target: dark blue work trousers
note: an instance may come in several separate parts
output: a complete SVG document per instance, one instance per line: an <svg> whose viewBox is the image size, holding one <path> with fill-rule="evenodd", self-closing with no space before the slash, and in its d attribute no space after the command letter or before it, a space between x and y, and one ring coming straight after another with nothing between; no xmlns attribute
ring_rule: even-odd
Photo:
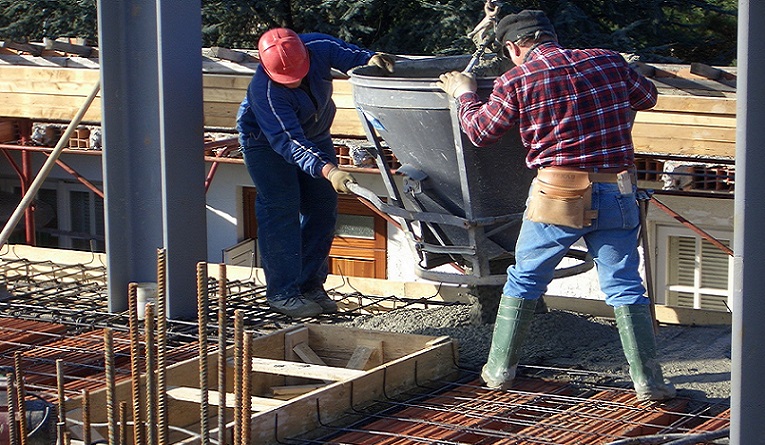
<svg viewBox="0 0 765 445"><path fill-rule="evenodd" d="M256 188L256 214L258 225L258 246L267 284L267 299L273 301L294 297L301 293L323 285L328 273L328 256L334 236L337 213L337 194L327 179L311 177L295 165L289 163L271 147L244 147L243 153L246 166ZM330 140L327 147L319 147L335 159L334 148Z"/></svg>

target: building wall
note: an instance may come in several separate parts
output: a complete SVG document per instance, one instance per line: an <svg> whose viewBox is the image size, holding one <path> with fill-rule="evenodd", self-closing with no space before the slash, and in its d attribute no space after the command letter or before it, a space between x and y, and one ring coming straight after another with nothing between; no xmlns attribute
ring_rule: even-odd
<svg viewBox="0 0 765 445"><path fill-rule="evenodd" d="M220 163L207 194L207 243L208 261L214 263L224 261L223 251L243 240L242 215L242 187L252 187L252 182L244 166L238 163ZM733 200L661 195L656 195L663 203L704 230L733 233ZM416 257L405 234L393 224L388 223L388 242L387 247L388 279L396 281L423 281L415 273ZM603 300L604 296L599 289L596 273L593 269L583 274L554 280L548 290L548 294L553 295ZM101 189L101 156L63 153L61 159ZM648 222L649 243L656 248L658 230L662 227L681 227L689 233L678 221L655 206L649 205ZM387 195L379 173L366 171L353 173L360 184L381 196ZM61 183L81 187L72 176L58 167L54 167L43 188L59 188ZM18 186L18 178L8 162L0 162L0 190L11 191ZM33 172L38 172L47 157L40 153L32 153ZM20 166L21 161L19 152L11 151L13 157ZM663 264L661 259L653 258L654 268ZM442 266L444 271L455 272L447 266ZM564 265L570 265L576 261L565 260ZM208 173L212 164L206 163ZM653 276L661 275L654 270ZM580 242L578 247L585 248Z"/></svg>

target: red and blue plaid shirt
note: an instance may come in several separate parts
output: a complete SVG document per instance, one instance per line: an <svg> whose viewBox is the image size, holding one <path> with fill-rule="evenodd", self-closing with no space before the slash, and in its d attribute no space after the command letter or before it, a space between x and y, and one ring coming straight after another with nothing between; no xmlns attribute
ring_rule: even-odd
<svg viewBox="0 0 765 445"><path fill-rule="evenodd" d="M529 168L560 166L580 168L610 168L633 165L634 151L631 135L632 111L652 108L657 102L657 90L652 82L632 69L621 55L613 51L598 49L566 49L553 42L546 42L531 50L524 64L513 68L495 80L493 90L486 103L482 103L478 95L472 92L459 96L459 117L463 130L475 145L481 147L497 142L512 127L518 124L523 143L527 150L526 163Z"/></svg>

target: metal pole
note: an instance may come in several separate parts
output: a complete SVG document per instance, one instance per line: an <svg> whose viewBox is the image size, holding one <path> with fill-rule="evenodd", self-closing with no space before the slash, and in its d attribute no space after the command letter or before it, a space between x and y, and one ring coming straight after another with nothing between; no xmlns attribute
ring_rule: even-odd
<svg viewBox="0 0 765 445"><path fill-rule="evenodd" d="M100 81L98 81L75 116L69 124L67 128L48 158L37 175L14 212L9 219L0 233L0 247L4 246L27 208L31 204L40 188L50 172L55 165L57 159L68 144L69 138L79 124L98 93L100 89Z"/></svg>
<svg viewBox="0 0 765 445"><path fill-rule="evenodd" d="M765 424L762 420L762 414L765 410L765 387L762 383L762 370L765 365L765 352L762 347L765 336L765 304L761 297L765 282L763 267L765 263L765 232L762 228L765 224L765 176L758 171L765 161L762 149L765 139L762 128L765 123L765 106L762 99L765 95L765 30L762 25L762 18L765 13L765 2L740 0L739 5L738 30L737 127L736 132L736 174L734 240L734 263L731 377L731 444L762 444L765 437Z"/></svg>
<svg viewBox="0 0 765 445"><path fill-rule="evenodd" d="M109 312L121 312L127 308L127 286L129 282L152 281L151 259L154 249L162 247L167 251L167 272L166 287L168 316L172 319L193 320L196 316L194 277L195 264L207 257L206 213L204 188L205 170L203 146L204 121L203 116L200 1L142 0L98 1L100 75L102 82L102 132L105 149L102 154L105 206L105 224L109 304Z"/></svg>

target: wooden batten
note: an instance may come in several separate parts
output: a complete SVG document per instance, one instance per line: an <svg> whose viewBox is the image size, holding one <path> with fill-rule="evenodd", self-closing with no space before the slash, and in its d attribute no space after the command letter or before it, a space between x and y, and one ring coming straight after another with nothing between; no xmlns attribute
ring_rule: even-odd
<svg viewBox="0 0 765 445"><path fill-rule="evenodd" d="M449 338L365 330L335 325L306 324L292 327L253 339L253 358L250 365L252 414L248 420L252 427L251 443L272 444L283 438L307 434L320 428L319 416L322 422L336 421L351 411L379 399L392 396L432 380L454 378L457 374L457 345ZM198 431L201 399L198 357L170 366L167 371L168 420L170 426L189 431ZM233 346L227 349L227 382L226 401L228 430L233 430ZM91 423L103 423L106 419L105 388L90 393ZM214 372L209 372L207 398L211 425L217 425L216 417L219 397ZM129 379L118 382L115 389L118 401L131 401L131 383ZM198 444L200 439L171 432L171 443ZM81 406L79 398L67 399L67 409L75 418ZM207 356L208 370L217 370L217 350ZM289 378L299 379L303 384L286 384ZM359 358L361 349L369 351L366 358Z"/></svg>
<svg viewBox="0 0 765 445"><path fill-rule="evenodd" d="M643 153L691 156L734 157L736 120L735 73L720 68L701 65L641 64L660 92L658 103L652 110L638 112L633 130L636 152ZM97 60L80 57L43 57L3 55L0 59L0 100L3 104L0 118L27 118L39 121L68 121L74 116L99 76ZM252 55L245 51L217 48L207 50L203 59L203 101L204 125L210 129L235 132L237 112L257 63ZM335 78L333 98L338 109L330 132L336 137L345 138L366 138L353 98L353 90L349 79ZM84 117L84 123L100 124L101 99L99 95Z"/></svg>

